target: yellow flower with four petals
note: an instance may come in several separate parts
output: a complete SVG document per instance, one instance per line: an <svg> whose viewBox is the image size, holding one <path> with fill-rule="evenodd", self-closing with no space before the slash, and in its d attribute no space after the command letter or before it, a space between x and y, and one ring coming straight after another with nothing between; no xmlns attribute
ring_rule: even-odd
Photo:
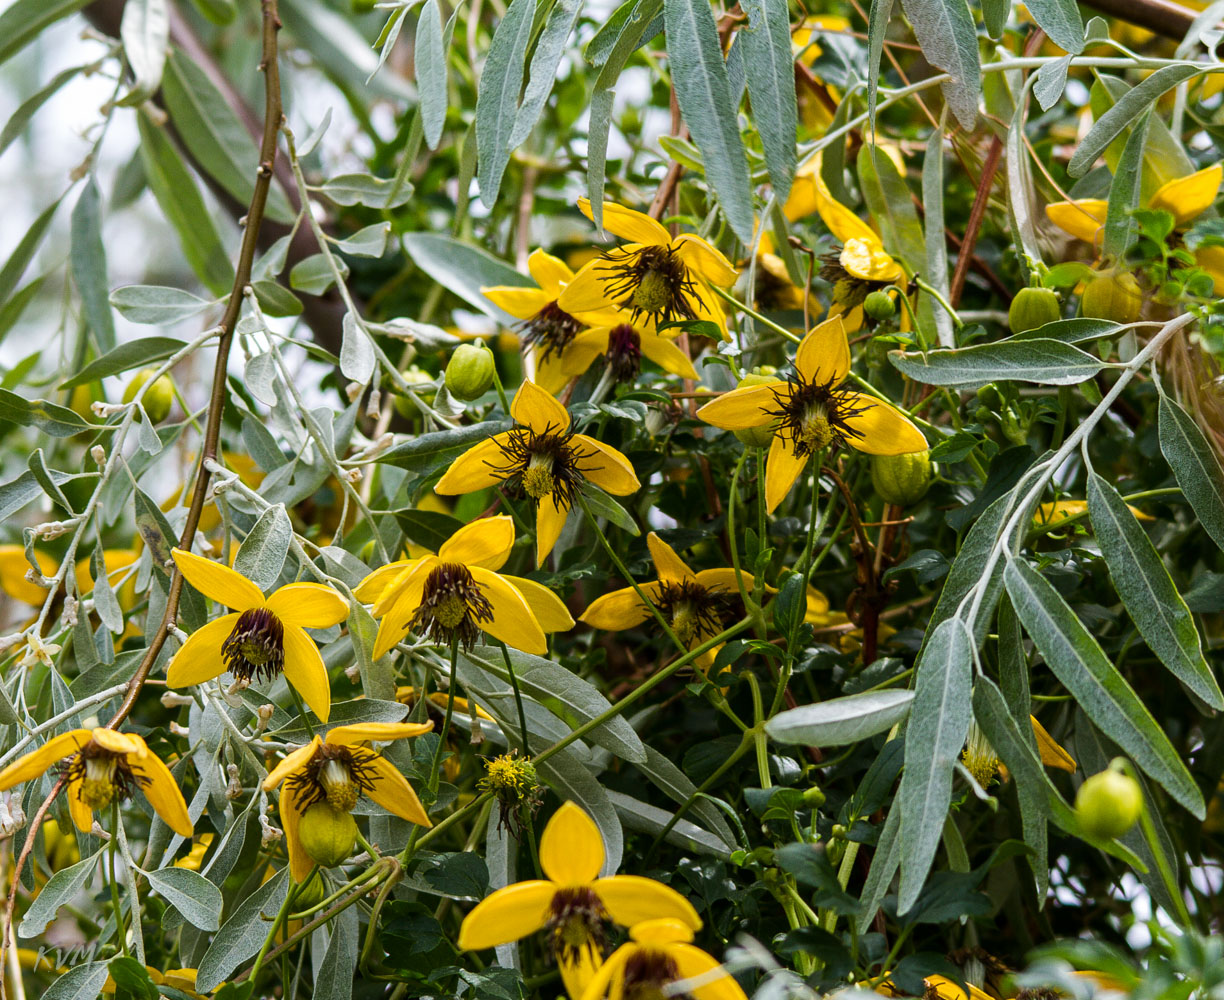
<svg viewBox="0 0 1224 1000"><path fill-rule="evenodd" d="M663 998L670 994L664 990L670 984L692 980L696 983L683 992L678 990L669 995L688 996L698 1000L747 1000L744 991L713 957L692 944L693 930L681 920L657 917L632 926L629 941L616 950L593 977L579 1000L621 1000L625 998Z"/></svg>
<svg viewBox="0 0 1224 1000"><path fill-rule="evenodd" d="M320 720L326 722L330 712L330 686L326 668L313 639L303 629L327 628L347 618L348 603L329 586L306 582L284 585L266 599L259 587L240 573L224 565L176 548L171 554L187 582L210 599L232 608L233 612L212 621L193 633L173 657L167 669L167 685L173 688L189 687L229 672L239 681L276 677L282 673Z"/></svg>

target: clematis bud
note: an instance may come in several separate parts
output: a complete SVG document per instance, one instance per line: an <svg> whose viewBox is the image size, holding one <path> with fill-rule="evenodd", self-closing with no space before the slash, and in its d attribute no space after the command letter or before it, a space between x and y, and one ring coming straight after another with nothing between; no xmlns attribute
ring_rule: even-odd
<svg viewBox="0 0 1224 1000"><path fill-rule="evenodd" d="M932 480L932 468L928 450L889 456L877 455L872 457L872 482L876 492L886 503L906 506L919 502L926 493Z"/></svg>
<svg viewBox="0 0 1224 1000"><path fill-rule="evenodd" d="M1140 816L1143 805L1142 792L1136 780L1112 765L1108 769L1091 776L1079 787L1075 802L1075 812L1082 828L1091 835L1105 839L1120 837L1130 830Z"/></svg>
<svg viewBox="0 0 1224 1000"><path fill-rule="evenodd" d="M464 344L455 349L445 371L445 386L453 398L466 402L470 402L480 397L492 387L495 372L492 352L485 345Z"/></svg>
<svg viewBox="0 0 1224 1000"><path fill-rule="evenodd" d="M174 387L169 375L162 375L156 379L145 393L142 401L145 412L155 425L168 417L174 398ZM151 367L139 370L126 387L123 397L123 403L131 403L144 385L154 374L156 370Z"/></svg>
<svg viewBox="0 0 1224 1000"><path fill-rule="evenodd" d="M358 833L356 824L350 813L335 809L326 800L312 804L301 817L298 828L298 836L304 852L322 867L328 868L337 866L352 855Z"/></svg>

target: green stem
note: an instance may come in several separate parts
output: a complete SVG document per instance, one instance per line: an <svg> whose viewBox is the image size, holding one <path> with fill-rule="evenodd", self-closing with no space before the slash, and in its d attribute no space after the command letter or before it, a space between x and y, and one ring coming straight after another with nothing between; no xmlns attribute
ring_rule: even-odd
<svg viewBox="0 0 1224 1000"><path fill-rule="evenodd" d="M802 338L784 327L769 319L735 297L724 289L714 285L709 285L710 289L725 300L760 323L787 339L797 344L801 342Z"/></svg>
<svg viewBox="0 0 1224 1000"><path fill-rule="evenodd" d="M121 955L128 955L125 926L119 894L118 881L118 865L117 856L119 816L118 799L113 797L111 804L111 828L108 846L109 862L108 878L116 928L117 941Z"/></svg>
<svg viewBox="0 0 1224 1000"><path fill-rule="evenodd" d="M500 404L505 414L510 415L511 411L510 405L498 372L494 362L493 371L493 381L499 398Z"/></svg>
<svg viewBox="0 0 1224 1000"><path fill-rule="evenodd" d="M937 301L942 308L948 313L952 320L956 329L963 329L964 325L955 309L938 290L916 276L913 283Z"/></svg>
<svg viewBox="0 0 1224 1000"><path fill-rule="evenodd" d="M439 739L431 765L428 787L431 795L437 792L439 771L452 721L455 696L457 664L459 641L457 636L451 641L450 664L447 704L443 724L439 734Z"/></svg>
<svg viewBox="0 0 1224 1000"><path fill-rule="evenodd" d="M752 671L746 671L743 675L749 685L753 708L753 727L750 731L754 742L759 780L761 789L768 789L772 787L768 761L767 742L763 727L764 719L763 702L758 681Z"/></svg>
<svg viewBox="0 0 1224 1000"><path fill-rule="evenodd" d="M529 759L530 753L528 741L528 732L523 701L511 658L505 642L499 642L513 691L520 725L520 733L524 757Z"/></svg>
<svg viewBox="0 0 1224 1000"><path fill-rule="evenodd" d="M302 720L304 727L312 740L316 734L313 724L311 723L307 714L307 710L300 695L292 683L286 682L296 708Z"/></svg>
<svg viewBox="0 0 1224 1000"><path fill-rule="evenodd" d="M290 878L285 897L268 933L265 938L249 974L246 980L254 985L264 960L273 941L281 926L287 918L292 901L295 895L296 886Z"/></svg>

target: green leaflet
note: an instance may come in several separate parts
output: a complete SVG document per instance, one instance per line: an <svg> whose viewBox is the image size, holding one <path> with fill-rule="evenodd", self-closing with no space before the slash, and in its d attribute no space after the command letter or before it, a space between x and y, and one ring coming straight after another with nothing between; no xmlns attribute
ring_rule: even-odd
<svg viewBox="0 0 1224 1000"><path fill-rule="evenodd" d="M527 50L531 34L535 0L513 0L495 31L479 81L475 123L478 152L478 172L481 200L486 207L493 208L510 155L510 140L515 124Z"/></svg>
<svg viewBox="0 0 1224 1000"><path fill-rule="evenodd" d="M1224 475L1208 442L1195 422L1180 405L1162 393L1159 402L1159 438L1162 453L1169 464L1183 493L1203 526L1219 547L1224 548Z"/></svg>
<svg viewBox="0 0 1224 1000"><path fill-rule="evenodd" d="M930 351L923 355L891 351L888 356L891 363L904 374L924 384L971 388L1002 380L1020 381L1049 385L1070 385L1084 382L1109 365L1071 345L1054 340L1028 339L979 344L955 350Z"/></svg>
<svg viewBox="0 0 1224 1000"><path fill-rule="evenodd" d="M745 0L741 5L749 19L749 27L739 33L739 44L744 45L744 65L748 90L775 195L779 203L784 203L790 190L796 166L796 137L798 117L793 56L791 46L788 5L786 0Z"/></svg>

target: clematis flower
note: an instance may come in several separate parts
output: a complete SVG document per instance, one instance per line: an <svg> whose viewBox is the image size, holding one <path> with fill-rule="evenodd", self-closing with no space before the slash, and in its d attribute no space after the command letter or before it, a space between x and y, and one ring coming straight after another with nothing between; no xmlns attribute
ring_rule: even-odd
<svg viewBox="0 0 1224 1000"><path fill-rule="evenodd" d="M892 455L924 450L929 446L921 432L898 409L860 392L838 388L850 372L850 353L844 322L838 315L813 328L799 345L794 362L796 371L789 381L742 387L730 391L698 409L697 416L716 427L733 430L753 428L779 421L768 455L766 474L766 508L771 513L787 495L811 456L827 447L847 445L867 454Z"/></svg>
<svg viewBox="0 0 1224 1000"><path fill-rule="evenodd" d="M668 622L677 639L691 649L716 636L733 622L735 608L741 599L734 568L707 569L694 573L672 548L652 531L647 538L648 547L659 578L640 587ZM619 631L634 627L653 616L632 586L598 597L578 619L593 627L608 631ZM750 592L754 585L753 576L742 573L744 589ZM715 654L711 649L703 659L712 659Z"/></svg>
<svg viewBox="0 0 1224 1000"><path fill-rule="evenodd" d="M651 330L652 324L635 325L630 315L617 314L611 324L594 327L576 336L561 361L560 369L565 381L584 373L597 358L604 357L615 382L633 382L639 374L643 355L666 372L696 381L699 377L688 355L675 344L674 340Z"/></svg>
<svg viewBox="0 0 1224 1000"><path fill-rule="evenodd" d="M173 831L185 837L191 837L192 826L182 794L170 771L139 735L99 727L91 729L76 729L52 738L36 750L22 756L0 771L0 792L44 774L57 762L71 758L67 768L69 812L77 828L85 833L92 829L94 810L104 809L114 801L128 799L138 787L157 813Z"/></svg>
<svg viewBox="0 0 1224 1000"><path fill-rule="evenodd" d="M725 317L718 299L708 286L731 287L738 275L728 259L707 241L694 234L681 234L672 239L668 229L647 215L607 201L603 210L603 228L630 242L585 265L563 291L557 304L569 313L614 307L630 312L636 321L648 322L652 329L665 322L701 320L716 324L725 338ZM588 218L594 219L588 198L579 198L578 207Z"/></svg>
<svg viewBox="0 0 1224 1000"><path fill-rule="evenodd" d="M530 497L537 504L537 561L541 565L554 546L586 480L616 496L630 495L641 486L626 456L589 436L572 432L570 414L558 401L530 380L524 382L511 404L511 414L518 425L477 444L455 459L434 490L443 495L466 494L503 482Z"/></svg>
<svg viewBox="0 0 1224 1000"><path fill-rule="evenodd" d="M1145 207L1150 210L1162 210L1173 214L1177 231L1185 230L1190 222L1208 210L1214 202L1224 175L1224 164L1218 164L1162 184L1150 197ZM1052 203L1046 206L1046 213L1051 222L1071 236L1096 245L1105 226L1108 204L1104 199L1078 199ZM1216 295L1224 295L1224 246L1199 247L1194 253L1198 265L1212 277Z"/></svg>
<svg viewBox="0 0 1224 1000"><path fill-rule="evenodd" d="M547 652L546 632L565 631L575 624L564 604L549 589L534 581L497 573L505 563L514 544L514 521L505 514L469 522L440 547L438 554L390 564L370 574L354 592L360 601L373 603L373 616L382 619L373 652L376 658L388 652L410 630L446 645L457 639L466 648L474 644L481 630L516 648L539 655Z"/></svg>
<svg viewBox="0 0 1224 1000"><path fill-rule="evenodd" d="M316 802L325 801L336 811L351 812L362 794L397 816L426 828L432 825L412 786L393 765L368 746L373 742L381 743L418 736L433 729L433 722L421 724L399 723L363 723L334 727L323 737L315 736L310 743L288 754L264 779L263 790L270 791L285 783L280 793L279 812L288 852L290 872L294 880L303 881L314 864L303 848L298 833L301 816Z"/></svg>
<svg viewBox="0 0 1224 1000"><path fill-rule="evenodd" d="M574 279L574 273L566 263L541 249L537 249L528 257L528 271L539 287L535 289L515 286L482 287L481 291L490 301L521 321L517 326L524 350L530 352L535 366L535 380L547 391L554 394L562 389L569 377L562 370L561 365L572 342L585 328L613 322L612 312L605 308L587 312L572 313L560 307L558 299L567 285Z"/></svg>
<svg viewBox="0 0 1224 1000"><path fill-rule="evenodd" d="M1033 515L1032 524L1038 527L1051 527L1088 513L1087 500L1061 500L1040 504ZM1126 506L1139 521L1154 521L1152 516L1131 505Z"/></svg>
<svg viewBox="0 0 1224 1000"><path fill-rule="evenodd" d="M250 580L228 567L177 548L171 553L184 578L202 594L235 610L195 631L173 657L167 669L167 685L172 688L188 687L216 677L227 671L242 683L283 674L321 721L327 721L330 711L330 688L326 668L313 640L304 628L325 628L343 621L349 612L347 602L328 586L306 582L285 585L268 597Z"/></svg>
<svg viewBox="0 0 1224 1000"><path fill-rule="evenodd" d="M966 746L961 755L962 762L982 788L987 788L997 777L1003 781L1009 781L1009 771L998 758L993 748L977 725L973 723L970 728ZM1074 773L1078 766L1074 759L1048 732L1035 716L1029 716L1041 762L1046 766Z"/></svg>
<svg viewBox="0 0 1224 1000"><path fill-rule="evenodd" d="M743 990L712 956L692 945L693 933L689 925L674 919L661 918L646 920L633 926L630 931L631 940L617 949L594 975L580 1000L594 1000L667 996L665 989L669 984L689 980L700 980L700 985L692 986L682 994L698 1000L748 1000Z"/></svg>
<svg viewBox="0 0 1224 1000"><path fill-rule="evenodd" d="M566 801L549 820L539 841L539 862L547 879L519 882L494 891L471 910L462 922L457 946L464 950L482 950L511 942L543 930L547 932L566 988L573 1000L583 997L601 962L605 920L629 927L660 916L689 933L702 927L701 920L687 899L675 890L647 877L628 875L598 877L605 860L604 842L594 821L577 805Z"/></svg>

